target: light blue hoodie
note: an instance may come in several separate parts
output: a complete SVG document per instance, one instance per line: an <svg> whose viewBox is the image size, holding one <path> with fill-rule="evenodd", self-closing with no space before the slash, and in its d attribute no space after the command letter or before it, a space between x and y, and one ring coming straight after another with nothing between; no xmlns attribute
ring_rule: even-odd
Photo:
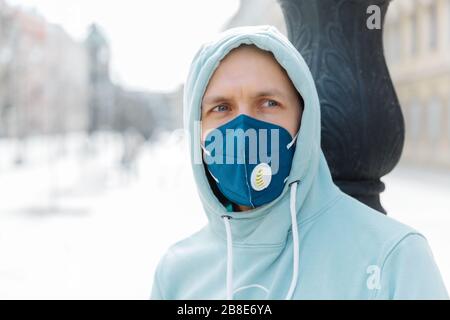
<svg viewBox="0 0 450 320"><path fill-rule="evenodd" d="M208 224L195 234L172 245L157 265L152 292L152 299L379 299L446 299L448 295L426 239L418 232L370 208L340 191L332 180L328 166L321 149L320 105L313 78L303 58L291 43L275 28L271 26L229 28L216 39L202 46L193 60L185 86L184 101L184 113L185 127L190 133L192 169L203 206L208 218ZM209 80L220 61L230 50L242 44L253 44L262 49L271 51L284 69L303 98L305 105L291 172L281 195L270 203L247 212L228 212L214 194L208 182L203 165L193 160L201 158L200 133L194 126L200 118L200 108L203 95Z"/></svg>

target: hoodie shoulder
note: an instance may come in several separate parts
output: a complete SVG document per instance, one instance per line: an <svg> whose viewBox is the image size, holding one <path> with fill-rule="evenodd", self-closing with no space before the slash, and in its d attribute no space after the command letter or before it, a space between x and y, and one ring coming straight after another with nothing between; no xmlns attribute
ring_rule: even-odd
<svg viewBox="0 0 450 320"><path fill-rule="evenodd" d="M197 257L205 256L213 246L218 246L214 242L214 237L211 237L211 231L207 224L198 231L191 235L175 243L169 247L160 259L158 263L154 275L151 296L152 300L176 299L182 284L189 282L189 275L184 271L189 269L199 267L199 261Z"/></svg>
<svg viewBox="0 0 450 320"><path fill-rule="evenodd" d="M353 265L360 263L367 272L367 288L372 291L371 297L377 299L447 299L448 297L445 286L426 237L415 229L379 212L348 196L344 195L324 218L321 224L325 224L326 232L333 234L332 238L340 248L344 248L345 254L352 257Z"/></svg>
<svg viewBox="0 0 450 320"><path fill-rule="evenodd" d="M318 217L311 227L311 235L315 243L323 243L329 246L337 246L332 250L339 255L345 254L357 258L366 265L380 265L390 251L406 236L410 234L421 234L415 229L371 208L346 194L342 193L341 197L325 212Z"/></svg>
<svg viewBox="0 0 450 320"><path fill-rule="evenodd" d="M419 234L408 234L395 245L387 255L384 260L380 270L381 276L379 289L373 297L377 299L399 299L403 300L408 299L420 300L429 299L447 299L449 298L440 272L436 264L432 253L426 238Z"/></svg>
<svg viewBox="0 0 450 320"><path fill-rule="evenodd" d="M332 220L338 225L346 224L345 230L353 234L367 234L372 241L379 242L379 244L386 244L390 241L396 242L408 234L419 234L420 232L412 227L405 224L391 217L371 208L359 201L345 194L343 195L333 208L333 212L330 218Z"/></svg>

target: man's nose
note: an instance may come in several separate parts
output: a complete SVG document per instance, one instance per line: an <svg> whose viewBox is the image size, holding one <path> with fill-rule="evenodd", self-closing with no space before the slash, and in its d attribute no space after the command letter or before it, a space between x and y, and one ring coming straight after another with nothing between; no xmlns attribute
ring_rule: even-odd
<svg viewBox="0 0 450 320"><path fill-rule="evenodd" d="M237 116L244 114L245 115L255 118L256 116L254 108L252 108L251 104L247 102L239 102L238 105L238 109Z"/></svg>

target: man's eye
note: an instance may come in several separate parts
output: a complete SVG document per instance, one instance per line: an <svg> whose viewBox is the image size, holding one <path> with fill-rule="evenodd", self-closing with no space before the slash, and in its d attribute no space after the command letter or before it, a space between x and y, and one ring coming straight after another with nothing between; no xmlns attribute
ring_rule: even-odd
<svg viewBox="0 0 450 320"><path fill-rule="evenodd" d="M266 100L263 105L264 107L273 108L279 106L279 103L277 101L271 100Z"/></svg>
<svg viewBox="0 0 450 320"><path fill-rule="evenodd" d="M224 104L220 105L219 105L213 108L212 111L215 112L224 112L229 110L229 107L226 105L222 105Z"/></svg>

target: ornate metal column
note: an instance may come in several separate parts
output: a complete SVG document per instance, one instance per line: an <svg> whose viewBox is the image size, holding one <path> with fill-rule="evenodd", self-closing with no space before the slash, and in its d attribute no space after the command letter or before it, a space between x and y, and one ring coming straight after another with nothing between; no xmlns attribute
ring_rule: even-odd
<svg viewBox="0 0 450 320"><path fill-rule="evenodd" d="M330 167L334 181L342 191L379 211L386 213L380 202L379 194L384 190L384 183L379 179L392 170L400 158L404 141L404 122L396 94L387 69L383 52L382 29L369 29L366 23L369 16L366 9L371 5L376 5L380 8L381 27L383 22L390 0L278 0L285 16L289 38L304 57L311 70L316 83L321 104L322 122L322 148Z"/></svg>

